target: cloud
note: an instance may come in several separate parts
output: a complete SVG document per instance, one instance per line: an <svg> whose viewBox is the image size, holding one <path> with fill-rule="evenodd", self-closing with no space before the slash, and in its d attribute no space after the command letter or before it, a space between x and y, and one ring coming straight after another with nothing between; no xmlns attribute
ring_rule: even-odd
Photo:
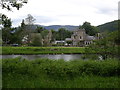
<svg viewBox="0 0 120 90"><path fill-rule="evenodd" d="M22 19L20 18L16 19L12 19L11 22L12 20L12 26L15 27L20 26L22 22Z"/></svg>
<svg viewBox="0 0 120 90"><path fill-rule="evenodd" d="M50 23L56 21L60 21L55 17L43 16L37 16L33 17L37 19L36 20L35 22L41 24Z"/></svg>
<svg viewBox="0 0 120 90"><path fill-rule="evenodd" d="M54 21L58 21L58 19L52 17L42 16L35 16L36 19L37 17L36 22L43 23L49 23Z"/></svg>
<svg viewBox="0 0 120 90"><path fill-rule="evenodd" d="M105 8L101 8L96 12L99 14L108 14L109 15L114 14L118 11L117 7L116 9Z"/></svg>
<svg viewBox="0 0 120 90"><path fill-rule="evenodd" d="M17 25L17 23L21 22L21 20L27 17L27 14L31 14L32 16L36 18L36 23L47 25L53 25L51 24L58 25L56 24L67 25L79 25L86 21L92 22L90 23L94 25L99 25L104 23L107 22L112 21L116 19L118 19L118 1L120 0L28 0L28 4L27 4L24 6L18 11L16 9L12 10L15 12L7 12L4 10L2 10L2 12L9 16L12 20L15 25Z"/></svg>
<svg viewBox="0 0 120 90"><path fill-rule="evenodd" d="M119 0L118 9L118 19L120 19L120 2Z"/></svg>
<svg viewBox="0 0 120 90"><path fill-rule="evenodd" d="M44 16L33 16L35 19L35 24L39 24L43 25L49 23L56 21L58 21L58 19L56 18ZM24 19L24 21L27 16L26 14L26 17L21 16L20 18L16 19L17 18L12 19L13 25L14 26L18 26L19 24L19 27L23 19Z"/></svg>

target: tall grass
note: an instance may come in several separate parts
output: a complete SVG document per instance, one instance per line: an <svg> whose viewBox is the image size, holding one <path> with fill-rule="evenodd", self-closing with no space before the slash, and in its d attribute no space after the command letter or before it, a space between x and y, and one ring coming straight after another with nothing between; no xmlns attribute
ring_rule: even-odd
<svg viewBox="0 0 120 90"><path fill-rule="evenodd" d="M119 80L120 81L119 77L120 67L118 64L120 61L111 59L112 60L100 61L96 61L90 60L86 61L80 60L69 61L59 60L39 59L31 61L26 60L19 57L18 58L10 59L4 59L2 63L3 63L3 87L6 88L29 88L29 87L32 88L116 88L120 87L118 84Z"/></svg>

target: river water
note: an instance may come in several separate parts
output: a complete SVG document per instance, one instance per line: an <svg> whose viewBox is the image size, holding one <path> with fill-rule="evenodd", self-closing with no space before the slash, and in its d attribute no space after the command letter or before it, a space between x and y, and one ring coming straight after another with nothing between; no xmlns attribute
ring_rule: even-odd
<svg viewBox="0 0 120 90"><path fill-rule="evenodd" d="M66 61L73 60L77 60L82 58L83 54L61 54L57 55L0 55L0 58L4 59L9 58L14 58L19 57L19 56L28 60L32 60L40 58L45 58L57 60L60 59L64 59Z"/></svg>

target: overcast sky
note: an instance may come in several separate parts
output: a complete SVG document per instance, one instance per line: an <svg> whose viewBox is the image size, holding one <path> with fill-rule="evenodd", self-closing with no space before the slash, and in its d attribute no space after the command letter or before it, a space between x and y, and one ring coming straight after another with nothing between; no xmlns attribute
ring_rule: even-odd
<svg viewBox="0 0 120 90"><path fill-rule="evenodd" d="M13 22L13 26L17 26L20 25L21 21L26 18L28 14L30 14L36 19L35 23L37 24L44 25L81 25L86 21L90 22L91 24L95 26L106 23L107 22L113 21L118 19L118 3L120 0L28 0L28 3L23 6L20 10L13 9L13 12L8 11L6 10L2 10L0 9L1 12L5 14L10 18L11 18Z"/></svg>

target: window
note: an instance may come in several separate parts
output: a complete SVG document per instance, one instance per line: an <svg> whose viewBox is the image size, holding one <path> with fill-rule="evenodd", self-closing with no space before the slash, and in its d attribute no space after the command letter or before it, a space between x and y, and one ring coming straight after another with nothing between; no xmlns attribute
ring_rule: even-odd
<svg viewBox="0 0 120 90"><path fill-rule="evenodd" d="M74 36L74 39L76 39L76 36Z"/></svg>
<svg viewBox="0 0 120 90"><path fill-rule="evenodd" d="M80 38L81 39L82 39L81 35Z"/></svg>

